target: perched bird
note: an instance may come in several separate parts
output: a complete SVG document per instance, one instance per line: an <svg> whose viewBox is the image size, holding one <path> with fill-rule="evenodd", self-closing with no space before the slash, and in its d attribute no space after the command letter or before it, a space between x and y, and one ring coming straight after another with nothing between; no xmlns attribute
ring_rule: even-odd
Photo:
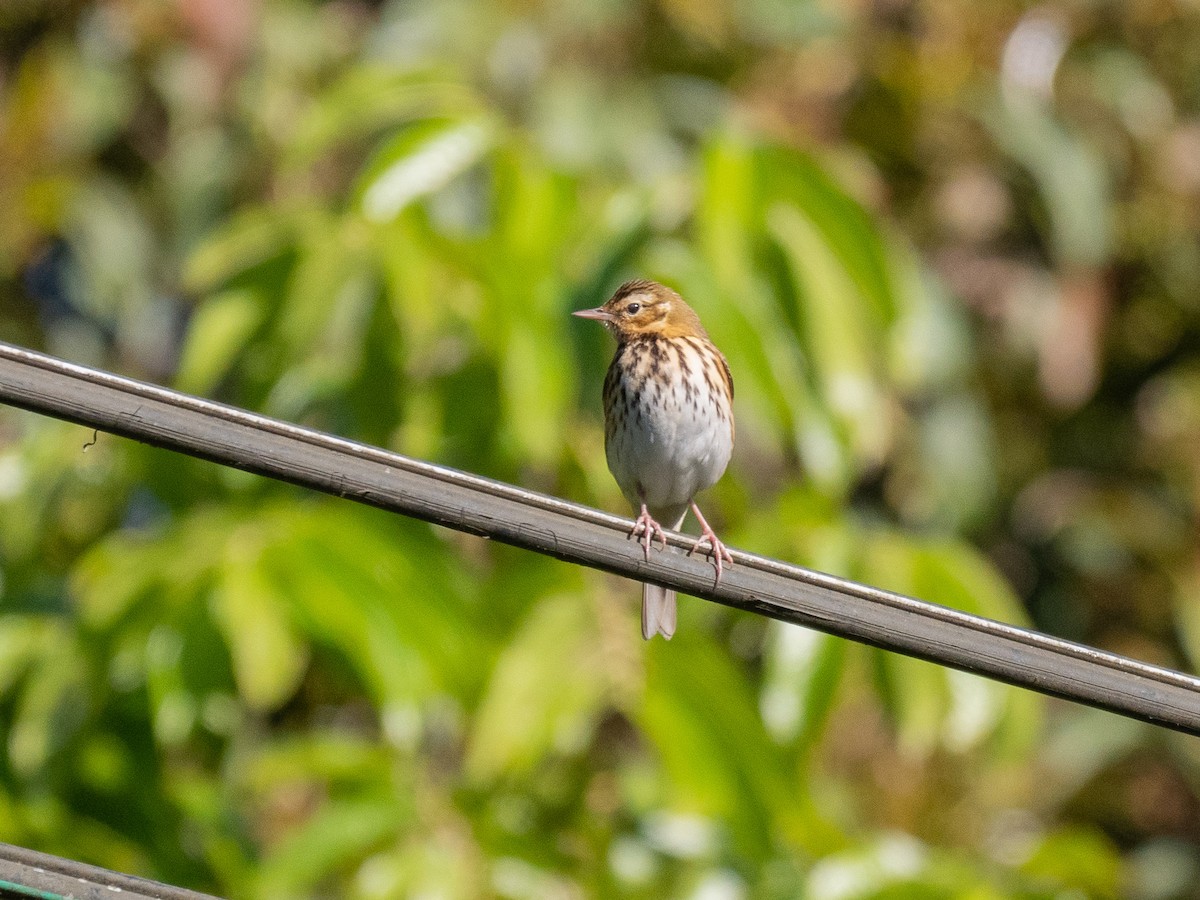
<svg viewBox="0 0 1200 900"><path fill-rule="evenodd" d="M677 531L690 506L703 531L688 554L703 548L714 564L719 582L723 561L732 564L732 558L696 506L694 495L718 482L730 459L734 437L732 378L726 360L707 335L697 315L674 290L652 281L638 280L623 283L606 303L595 309L576 311L575 316L601 321L619 342L604 382L605 444L608 465L625 497L640 512L630 536L639 538L648 560L654 537L667 547L661 521ZM657 633L669 639L676 627L676 592L651 584L643 584L642 633L647 641Z"/></svg>

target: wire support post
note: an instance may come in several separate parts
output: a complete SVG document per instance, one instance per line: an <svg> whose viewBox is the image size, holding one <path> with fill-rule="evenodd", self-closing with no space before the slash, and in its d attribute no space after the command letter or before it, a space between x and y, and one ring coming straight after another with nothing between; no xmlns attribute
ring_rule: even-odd
<svg viewBox="0 0 1200 900"><path fill-rule="evenodd" d="M627 540L631 521L584 506L80 365L0 342L0 402L359 502L637 580L663 585L688 594L1192 734L1200 734L1200 678L760 556L733 550L734 565L715 586L710 564L680 552L655 552L647 561L640 547ZM693 544L689 536L667 532L668 545L684 551Z"/></svg>

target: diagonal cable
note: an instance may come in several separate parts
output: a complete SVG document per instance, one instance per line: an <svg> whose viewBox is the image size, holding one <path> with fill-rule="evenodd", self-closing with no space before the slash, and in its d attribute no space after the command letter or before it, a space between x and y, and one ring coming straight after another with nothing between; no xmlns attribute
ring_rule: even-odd
<svg viewBox="0 0 1200 900"><path fill-rule="evenodd" d="M749 553L734 551L735 564L714 587L712 565L679 552L653 552L647 562L640 548L628 540L631 521L587 507L191 396L0 343L0 401L172 450L324 492L602 570L675 588L688 594L1194 734L1200 734L1200 678ZM674 548L691 547L688 536L668 533Z"/></svg>
<svg viewBox="0 0 1200 900"><path fill-rule="evenodd" d="M28 900L83 900L93 898L111 898L115 900L219 900L211 895L156 882L5 843L0 843L0 898L24 898Z"/></svg>

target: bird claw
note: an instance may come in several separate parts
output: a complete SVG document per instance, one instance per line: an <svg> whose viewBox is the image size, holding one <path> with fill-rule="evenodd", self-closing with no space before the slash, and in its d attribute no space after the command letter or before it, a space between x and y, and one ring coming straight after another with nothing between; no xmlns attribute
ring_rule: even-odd
<svg viewBox="0 0 1200 900"><path fill-rule="evenodd" d="M641 508L641 512L634 525L629 535L630 538L639 538L639 543L643 544L646 560L649 560L651 545L655 537L659 538L663 551L668 546L665 533L661 526L649 513L644 503Z"/></svg>
<svg viewBox="0 0 1200 900"><path fill-rule="evenodd" d="M702 534L694 543L687 555L691 556L698 551L703 552L713 564L715 569L714 587L719 583L723 570L723 563L733 564L733 560L729 551L708 525L704 522Z"/></svg>

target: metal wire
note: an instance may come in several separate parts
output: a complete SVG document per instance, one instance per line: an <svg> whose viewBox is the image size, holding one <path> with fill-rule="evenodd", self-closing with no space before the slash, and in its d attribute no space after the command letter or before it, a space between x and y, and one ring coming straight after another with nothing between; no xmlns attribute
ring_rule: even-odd
<svg viewBox="0 0 1200 900"><path fill-rule="evenodd" d="M98 900L119 897L123 900L217 900L213 896L120 873L0 842L0 898L21 898L37 900Z"/></svg>
<svg viewBox="0 0 1200 900"><path fill-rule="evenodd" d="M1194 734L1200 734L1200 678L752 554L733 551L734 563L715 587L711 565L679 552L652 552L649 561L628 537L631 521L570 502L418 460L181 393L66 362L33 351L0 343L0 401L148 443L635 579L673 587L685 593ZM668 532L669 545L690 548L691 538Z"/></svg>

